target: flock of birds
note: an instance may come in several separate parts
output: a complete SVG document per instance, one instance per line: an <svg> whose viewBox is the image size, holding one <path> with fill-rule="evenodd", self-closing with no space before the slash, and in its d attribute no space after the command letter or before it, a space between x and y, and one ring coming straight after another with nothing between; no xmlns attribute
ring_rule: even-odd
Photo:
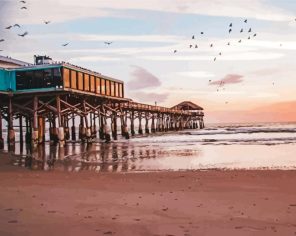
<svg viewBox="0 0 296 236"><path fill-rule="evenodd" d="M7 30L11 30L15 28L21 29L21 25L20 25L16 23L17 24L10 25L4 28ZM22 4L22 7L21 5L20 10L28 10L27 2L23 0L19 1L20 4ZM29 34L28 31L26 31L20 34L16 34L20 37L24 37L28 35ZM69 45L71 43L69 42L61 44L61 46L65 47ZM48 20L44 20L44 24L48 25L49 24L52 22ZM107 42L104 42L105 45L110 45L114 42L105 41ZM5 41L5 39L4 38L0 38L0 43ZM3 51L3 49L0 49L0 51Z"/></svg>
<svg viewBox="0 0 296 236"><path fill-rule="evenodd" d="M239 32L241 34L246 31L248 34L247 39L250 40L258 35L256 34L258 33L252 33L252 28L250 27L246 28L248 29L241 28ZM198 49L199 48L198 44L194 43L190 43L189 45L189 49L190 48ZM233 23L230 23L228 29L228 34L231 34L233 31ZM219 52L218 56L215 56L213 59L215 62L219 56L222 56L222 52ZM209 46L211 48L215 47L214 46L214 43L210 43ZM194 40L196 39L196 36L194 35L192 35L191 39ZM228 43L227 41L227 46L229 46L233 43L229 41ZM206 34L202 31L201 30L200 35L204 35ZM244 22L246 24L248 23L248 19L245 19ZM238 43L242 43L242 39L240 39L239 38ZM176 48L173 52L173 53L177 53L178 52Z"/></svg>

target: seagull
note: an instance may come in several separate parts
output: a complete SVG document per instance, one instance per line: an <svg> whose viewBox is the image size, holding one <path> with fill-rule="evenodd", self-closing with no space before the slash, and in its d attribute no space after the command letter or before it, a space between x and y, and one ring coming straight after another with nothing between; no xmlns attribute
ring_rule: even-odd
<svg viewBox="0 0 296 236"><path fill-rule="evenodd" d="M250 40L250 36L249 35L248 40Z"/></svg>
<svg viewBox="0 0 296 236"><path fill-rule="evenodd" d="M215 56L214 61L216 61L216 57Z"/></svg>
<svg viewBox="0 0 296 236"><path fill-rule="evenodd" d="M18 24L14 24L13 28L14 27L16 27L20 28L20 25Z"/></svg>
<svg viewBox="0 0 296 236"><path fill-rule="evenodd" d="M249 32L253 32L252 31L251 27L248 32L251 33Z"/></svg>
<svg viewBox="0 0 296 236"><path fill-rule="evenodd" d="M51 22L49 21L44 21L45 24L49 24Z"/></svg>
<svg viewBox="0 0 296 236"><path fill-rule="evenodd" d="M222 52L220 52L219 54L221 57L222 53Z"/></svg>
<svg viewBox="0 0 296 236"><path fill-rule="evenodd" d="M205 33L203 32L199 33L203 35Z"/></svg>
<svg viewBox="0 0 296 236"><path fill-rule="evenodd" d="M243 27L240 31L241 34L243 31Z"/></svg>
<svg viewBox="0 0 296 236"><path fill-rule="evenodd" d="M257 35L256 32L253 36L254 37L258 36Z"/></svg>
<svg viewBox="0 0 296 236"><path fill-rule="evenodd" d="M243 40L239 40L238 43L241 43L242 41Z"/></svg>
<svg viewBox="0 0 296 236"><path fill-rule="evenodd" d="M24 36L28 35L28 32L27 31L22 34L18 34L18 36L24 37Z"/></svg>
<svg viewBox="0 0 296 236"><path fill-rule="evenodd" d="M20 2L25 4L26 2L22 0L21 2L20 0Z"/></svg>
<svg viewBox="0 0 296 236"><path fill-rule="evenodd" d="M192 48L192 45L189 45L190 48Z"/></svg>
<svg viewBox="0 0 296 236"><path fill-rule="evenodd" d="M198 45L195 45L195 48L198 48Z"/></svg>
<svg viewBox="0 0 296 236"><path fill-rule="evenodd" d="M229 27L232 27L232 23L230 23Z"/></svg>
<svg viewBox="0 0 296 236"><path fill-rule="evenodd" d="M23 9L27 9L27 7L23 6L25 7L20 8Z"/></svg>
<svg viewBox="0 0 296 236"><path fill-rule="evenodd" d="M247 23L248 20L246 19L245 18L244 23Z"/></svg>
<svg viewBox="0 0 296 236"><path fill-rule="evenodd" d="M5 40L4 39L0 39L0 42L4 42Z"/></svg>
<svg viewBox="0 0 296 236"><path fill-rule="evenodd" d="M209 80L209 84L211 81L213 80Z"/></svg>
<svg viewBox="0 0 296 236"><path fill-rule="evenodd" d="M210 47L213 47L213 44L210 44Z"/></svg>
<svg viewBox="0 0 296 236"><path fill-rule="evenodd" d="M230 43L230 42L228 42L227 44L229 47Z"/></svg>
<svg viewBox="0 0 296 236"><path fill-rule="evenodd" d="M229 29L229 33L233 32L232 31L232 29Z"/></svg>
<svg viewBox="0 0 296 236"><path fill-rule="evenodd" d="M195 39L195 36L193 34L192 39Z"/></svg>
<svg viewBox="0 0 296 236"><path fill-rule="evenodd" d="M10 29L14 26L9 25L11 26L6 27L6 29Z"/></svg>
<svg viewBox="0 0 296 236"><path fill-rule="evenodd" d="M104 42L104 44L109 45L110 45L114 42Z"/></svg>
<svg viewBox="0 0 296 236"><path fill-rule="evenodd" d="M64 43L66 44L62 44L63 47L67 46L69 43Z"/></svg>
<svg viewBox="0 0 296 236"><path fill-rule="evenodd" d="M177 50L174 50L174 53L177 53Z"/></svg>
<svg viewBox="0 0 296 236"><path fill-rule="evenodd" d="M3 51L1 48L0 51Z"/></svg>

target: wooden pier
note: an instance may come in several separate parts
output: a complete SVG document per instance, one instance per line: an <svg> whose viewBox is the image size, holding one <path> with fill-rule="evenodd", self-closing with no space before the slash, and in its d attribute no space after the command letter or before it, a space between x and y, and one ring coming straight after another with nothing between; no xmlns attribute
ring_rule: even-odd
<svg viewBox="0 0 296 236"><path fill-rule="evenodd" d="M44 63L44 57L36 57L36 65L17 65L13 68L0 68L0 148L4 148L3 131L4 127L2 121L6 120L7 125L8 147L13 147L15 143L15 129L17 125L19 132L19 142L28 144L35 147L47 141L63 146L70 141L92 142L98 138L106 141L117 140L119 135L127 139L132 136L159 132L176 131L186 129L196 129L204 127L202 108L190 102L183 102L171 108L150 105L138 103L124 97L124 81L117 80L83 68L66 63ZM42 58L42 64L37 62ZM76 124L80 124L77 130ZM45 136L48 130L49 135Z"/></svg>

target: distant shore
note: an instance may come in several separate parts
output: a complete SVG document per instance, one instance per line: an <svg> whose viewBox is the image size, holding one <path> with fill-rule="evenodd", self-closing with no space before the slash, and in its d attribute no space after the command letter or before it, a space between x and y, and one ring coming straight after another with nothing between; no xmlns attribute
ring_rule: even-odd
<svg viewBox="0 0 296 236"><path fill-rule="evenodd" d="M0 159L0 235L31 235L91 235L187 235L272 235L276 233L280 235L296 235L296 171L267 170L259 171L213 171L159 172L125 173L96 173L88 171L83 171L78 173L60 172L32 171L22 168L8 165L6 157L2 155Z"/></svg>

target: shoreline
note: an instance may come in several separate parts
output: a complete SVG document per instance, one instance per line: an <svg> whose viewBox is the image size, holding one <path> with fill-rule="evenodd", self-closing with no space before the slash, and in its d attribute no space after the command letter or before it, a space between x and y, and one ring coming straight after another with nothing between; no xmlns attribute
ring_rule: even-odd
<svg viewBox="0 0 296 236"><path fill-rule="evenodd" d="M75 235L160 235L253 235L296 235L296 191L295 187L296 175L296 170L239 170L175 171L145 172L123 172L115 173L103 172L97 173L89 171L73 172L49 171L33 171L23 168L5 165L0 156L0 235Z"/></svg>

